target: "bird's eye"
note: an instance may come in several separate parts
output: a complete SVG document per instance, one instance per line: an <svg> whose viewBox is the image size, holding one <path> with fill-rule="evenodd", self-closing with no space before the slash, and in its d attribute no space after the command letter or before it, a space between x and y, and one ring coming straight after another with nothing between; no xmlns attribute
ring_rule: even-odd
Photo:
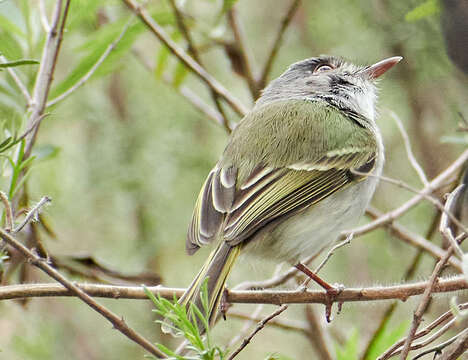
<svg viewBox="0 0 468 360"><path fill-rule="evenodd" d="M321 64L323 65L319 65L314 71L314 74L323 72L332 70L334 68L331 65L327 64Z"/></svg>

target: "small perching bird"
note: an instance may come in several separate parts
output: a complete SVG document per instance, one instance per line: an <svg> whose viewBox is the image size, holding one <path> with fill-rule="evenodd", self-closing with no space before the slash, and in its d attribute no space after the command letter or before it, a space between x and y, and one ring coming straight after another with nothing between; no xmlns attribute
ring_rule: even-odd
<svg viewBox="0 0 468 360"><path fill-rule="evenodd" d="M186 247L189 254L195 253L201 246L212 243L215 247L200 271L180 300L185 305L192 302L201 309L200 286L207 281L208 313L210 324L215 321L226 280L238 255L247 252L297 265L306 257L319 253L335 241L340 232L353 226L364 212L374 192L378 179L375 175L381 174L384 160L383 147L380 132L375 123L376 79L400 61L401 57L388 58L371 66L358 67L337 57L323 56L304 60L291 65L281 76L270 83L249 114L245 116L232 133L222 156L205 181L196 203L188 233Z"/></svg>

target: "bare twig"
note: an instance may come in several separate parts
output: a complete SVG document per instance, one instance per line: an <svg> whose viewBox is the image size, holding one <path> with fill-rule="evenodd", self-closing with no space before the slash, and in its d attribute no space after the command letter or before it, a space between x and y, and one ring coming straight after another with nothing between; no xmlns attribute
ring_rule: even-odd
<svg viewBox="0 0 468 360"><path fill-rule="evenodd" d="M454 313L450 310L440 316L423 329L419 331L414 335L414 339L418 339L427 335L433 331L437 327L446 322L451 322L454 318ZM404 345L406 338L402 339L393 345L378 358L378 360L385 360L401 352L400 348ZM464 303L457 306L460 312L461 311L468 308L468 303Z"/></svg>
<svg viewBox="0 0 468 360"><path fill-rule="evenodd" d="M396 123L404 142L407 155L410 163L418 175L420 179L424 186L428 185L427 177L424 171L416 159L413 152L411 148L411 144L407 133L400 119L395 112L391 111L390 110L390 114Z"/></svg>
<svg viewBox="0 0 468 360"><path fill-rule="evenodd" d="M183 15L180 11L177 5L176 0L170 0L169 2L174 12L178 27L186 40L188 45L188 51L190 55L197 62L202 66L201 58L199 54L197 49L183 18ZM229 134L232 130L229 125L226 115L221 105L220 96L210 87L210 94L214 102L219 114L220 121L218 121Z"/></svg>
<svg viewBox="0 0 468 360"><path fill-rule="evenodd" d="M33 129L31 136L27 138L24 155L24 160L29 157L36 139L40 123L38 120L43 114L49 93L50 88L54 73L58 55L61 45L66 21L70 4L70 0L66 0L64 6L62 0L57 0L54 10L51 24L44 47L38 72L36 77L31 106L31 112L27 123L30 128L32 124L37 124ZM21 176L25 176L23 172Z"/></svg>
<svg viewBox="0 0 468 360"><path fill-rule="evenodd" d="M261 89L265 87L268 77L271 71L272 66L282 42L283 36L285 32L293 18L302 0L293 0L286 14L281 23L281 25L267 59L264 66L263 70L257 82L258 84L258 88Z"/></svg>
<svg viewBox="0 0 468 360"><path fill-rule="evenodd" d="M46 107L52 106L63 100L85 84L96 71L98 69L121 40L125 34L129 27L133 19L133 15L123 28L121 32L115 40L111 43L108 46L103 53L86 74L85 74L72 86L66 91L61 94L55 98L46 103Z"/></svg>
<svg viewBox="0 0 468 360"><path fill-rule="evenodd" d="M230 303L263 303L267 304L308 303L328 304L329 298L324 290L295 290L291 291L285 290L229 290L226 300ZM335 302L361 302L398 299L404 301L411 297L421 295L429 283L424 281L415 283L356 288L347 287L335 297ZM76 296L62 286L54 284L20 284L0 287L0 300L5 300L30 297L43 297ZM143 290L140 286L118 286L98 284L82 283L77 285L91 296L120 299L148 299ZM434 293L445 293L468 289L468 285L463 275L439 280L434 288ZM179 297L184 293L185 289L181 288L169 288L161 286L146 287L155 294L159 294L164 298L172 300L174 296Z"/></svg>
<svg viewBox="0 0 468 360"><path fill-rule="evenodd" d="M455 337L455 341L448 347L444 351L441 357L438 358L438 360L456 360L468 350L468 329L466 329ZM446 346L446 344L440 344L442 345Z"/></svg>
<svg viewBox="0 0 468 360"><path fill-rule="evenodd" d="M413 340L416 332L422 320L422 318L429 304L433 290L436 284L438 278L441 273L443 268L455 249L452 245L447 250L445 256L438 261L433 271L428 284L425 290L420 303L413 316L413 321L409 332L403 346L400 358L404 360L407 358ZM454 192L456 194L445 203L445 211L442 215L441 220L441 226L440 231L445 237L447 229L444 228L448 225L447 214L449 214L457 193L464 185L460 185Z"/></svg>
<svg viewBox="0 0 468 360"><path fill-rule="evenodd" d="M302 333L307 333L309 330L309 326L306 322L297 320L276 318L268 322L268 326L276 327L280 329L299 332ZM231 307L228 312L228 316L231 317L238 318L244 320L252 320L258 322L262 320L262 316L253 316L253 314L249 314L238 311Z"/></svg>
<svg viewBox="0 0 468 360"><path fill-rule="evenodd" d="M0 200L2 203L5 209L5 219L6 223L5 230L9 232L11 232L13 228L13 211L11 207L10 202L6 194L2 191L0 191Z"/></svg>
<svg viewBox="0 0 468 360"><path fill-rule="evenodd" d="M21 231L30 221L34 220L36 221L38 217L38 215L42 207L47 204L51 202L51 198L47 196L45 196L41 198L41 199L26 215L22 223L19 224L13 231L13 233L17 233Z"/></svg>
<svg viewBox="0 0 468 360"><path fill-rule="evenodd" d="M252 57L245 43L245 36L242 27L238 18L236 8L232 7L227 14L228 21L233 33L235 41L236 47L238 48L242 64L243 74L247 82L251 95L254 100L259 97L260 93L255 77L252 66Z"/></svg>
<svg viewBox="0 0 468 360"><path fill-rule="evenodd" d="M454 237L452 231L450 227L450 223L448 214L454 214L458 197L459 197L466 185L465 184L461 184L452 192L448 195L446 202L445 207L448 211L442 213L439 230L446 240L448 240L454 250L460 258L463 258L463 252L460 247L458 243ZM466 230L465 233L460 235L467 234Z"/></svg>
<svg viewBox="0 0 468 360"><path fill-rule="evenodd" d="M258 323L257 327L256 328L248 337L244 339L240 346L229 356L227 360L231 360L235 358L250 342L255 335L261 330L263 329L268 322L269 321L276 317L286 310L289 307L286 305L282 305L281 307Z"/></svg>
<svg viewBox="0 0 468 360"><path fill-rule="evenodd" d="M41 23L45 32L48 33L50 30L50 25L47 17L45 4L44 0L39 0L39 7L40 17Z"/></svg>
<svg viewBox="0 0 468 360"><path fill-rule="evenodd" d="M20 91L23 95L26 101L28 107L31 105L32 101L31 95L30 95L28 90L19 77L16 73L14 68L12 67L7 67L7 70L10 75ZM0 63L5 63L9 61L2 55L0 55Z"/></svg>
<svg viewBox="0 0 468 360"><path fill-rule="evenodd" d="M105 318L112 323L113 327L152 354L158 357L166 358L165 354L155 347L151 342L147 340L127 325L123 319L109 310L105 307L98 303L79 286L72 282L71 282L58 272L43 259L34 253L2 229L0 229L0 237L7 243L18 251L34 265L43 271L52 278L56 280L72 294L80 299Z"/></svg>
<svg viewBox="0 0 468 360"><path fill-rule="evenodd" d="M133 0L122 0L143 22L151 31L168 49L172 53L191 71L201 79L208 87L212 89L230 105L234 111L243 117L249 110L235 98L215 79L211 75L205 71L203 67L195 61L177 44L169 37L161 26L152 18L150 14Z"/></svg>
<svg viewBox="0 0 468 360"><path fill-rule="evenodd" d="M335 252L338 249L349 244L350 244L351 241L353 237L352 233L346 237L346 239L340 242L331 248L324 259L322 261L317 267L314 271L315 274L319 274L318 273L328 261Z"/></svg>
<svg viewBox="0 0 468 360"><path fill-rule="evenodd" d="M187 101L199 111L213 121L218 124L225 126L226 121L222 114L204 102L197 94L187 87L182 85L176 89ZM144 67L149 71L153 72L153 64L151 64L144 58L142 53L133 47L132 52ZM163 75L163 79L166 83L171 84L171 79L167 76Z"/></svg>
<svg viewBox="0 0 468 360"><path fill-rule="evenodd" d="M308 322L308 331L305 333L309 340L313 345L317 352L319 359L324 360L332 360L335 358L331 349L325 330L317 316L314 309L310 304L305 307L305 312L306 318Z"/></svg>
<svg viewBox="0 0 468 360"><path fill-rule="evenodd" d="M404 214L424 199L426 195L430 194L444 184L446 180L456 173L468 159L468 150L465 150L456 160L452 162L448 168L447 168L435 178L415 196L396 209L384 214L370 223L342 233L340 238L344 239L348 234L353 233L354 237L360 236L386 224L390 223Z"/></svg>

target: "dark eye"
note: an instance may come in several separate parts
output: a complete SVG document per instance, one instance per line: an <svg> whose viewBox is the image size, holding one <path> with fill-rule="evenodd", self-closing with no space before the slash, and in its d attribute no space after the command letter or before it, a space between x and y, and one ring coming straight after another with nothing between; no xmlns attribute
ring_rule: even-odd
<svg viewBox="0 0 468 360"><path fill-rule="evenodd" d="M323 65L319 65L314 71L314 74L317 73L328 71L334 69L331 65L327 64L321 64Z"/></svg>

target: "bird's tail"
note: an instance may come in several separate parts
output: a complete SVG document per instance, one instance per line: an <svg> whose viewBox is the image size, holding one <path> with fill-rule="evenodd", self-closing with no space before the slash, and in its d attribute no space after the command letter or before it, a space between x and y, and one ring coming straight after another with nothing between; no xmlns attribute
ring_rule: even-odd
<svg viewBox="0 0 468 360"><path fill-rule="evenodd" d="M225 284L232 267L240 252L241 246L231 246L222 241L212 252L200 271L192 282L189 287L179 300L179 304L184 305L188 312L192 302L206 317L211 328L216 319ZM203 306L200 294L202 287L206 281L207 303L207 310ZM161 328L163 332L172 333L173 331L172 326L164 326L165 320ZM201 321L196 321L201 334L206 331L205 327Z"/></svg>

